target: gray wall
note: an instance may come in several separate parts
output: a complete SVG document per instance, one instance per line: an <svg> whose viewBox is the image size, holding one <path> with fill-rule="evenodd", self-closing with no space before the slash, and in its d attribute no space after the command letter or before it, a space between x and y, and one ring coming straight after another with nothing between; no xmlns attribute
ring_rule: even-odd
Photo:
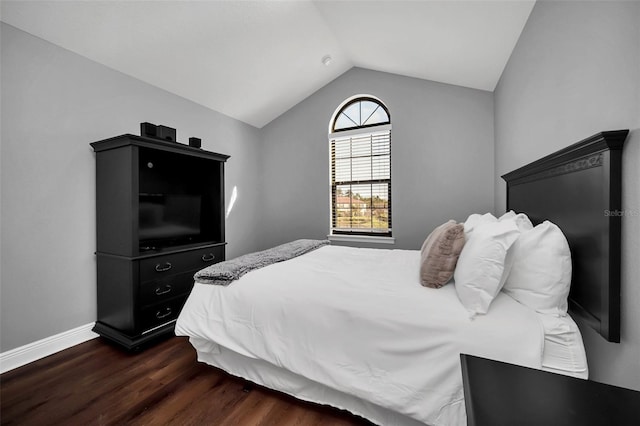
<svg viewBox="0 0 640 426"><path fill-rule="evenodd" d="M623 209L631 214L623 218L622 263L622 335L620 344L608 343L584 324L580 324L587 351L591 379L640 390L640 262L640 188L640 2L556 2L538 1L532 12L495 92L496 176L496 212L505 209L505 184L499 176L538 158L603 130L630 129L631 133L623 152Z"/></svg>
<svg viewBox="0 0 640 426"><path fill-rule="evenodd" d="M262 145L264 191L261 206L263 223L269 225L262 229L260 243L263 248L298 238L325 238L329 231L329 179L328 126L333 113L345 99L358 94L371 94L382 100L389 108L392 124L392 205L395 246L382 245L377 247L418 249L431 230L448 219L464 220L469 213L493 211L493 98L492 93L368 70L353 68L263 128Z"/></svg>
<svg viewBox="0 0 640 426"><path fill-rule="evenodd" d="M228 201L234 185L238 188L238 200L227 221L228 257L256 250L255 233L259 167L257 129L105 67L2 23L1 32L2 87L1 172L1 309L0 351L5 351L95 321L96 317L95 212L95 161L90 142L125 133L139 134L139 123L146 121L178 128L178 141L187 141L189 136L202 137L204 149L232 155L226 166L226 197Z"/></svg>

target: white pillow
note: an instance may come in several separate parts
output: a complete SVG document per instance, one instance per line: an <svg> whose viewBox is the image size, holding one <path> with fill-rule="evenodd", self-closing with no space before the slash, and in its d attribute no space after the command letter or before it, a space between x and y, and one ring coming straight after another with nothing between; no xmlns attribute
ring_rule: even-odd
<svg viewBox="0 0 640 426"><path fill-rule="evenodd" d="M522 213L515 213L512 209L498 218L497 221L502 222L508 220L515 220L518 227L521 231L529 230L533 228L533 226L530 220L526 214Z"/></svg>
<svg viewBox="0 0 640 426"><path fill-rule="evenodd" d="M545 221L529 231L523 232L513 246L513 262L511 270L502 290L519 302L541 313L565 316L567 312L567 299L570 288L572 270L570 249L567 241L561 230L553 223Z"/></svg>
<svg viewBox="0 0 640 426"><path fill-rule="evenodd" d="M516 213L512 210L499 217L497 222L513 221L517 227L520 233L533 229L533 225L527 215L523 213ZM508 250L506 256L504 269L499 286L501 290L513 266L515 242Z"/></svg>
<svg viewBox="0 0 640 426"><path fill-rule="evenodd" d="M472 315L487 313L491 303L500 290L507 251L518 237L519 231L514 219L499 222L494 217L495 221L490 220L481 224L475 224L460 254L454 275L455 288L461 302Z"/></svg>
<svg viewBox="0 0 640 426"><path fill-rule="evenodd" d="M475 228L480 226L484 224L497 222L499 220L490 213L486 213L482 215L480 214L471 214L464 223L464 228L465 236L468 240L470 234Z"/></svg>
<svg viewBox="0 0 640 426"><path fill-rule="evenodd" d="M502 221L513 218L517 215L516 214L513 210L511 210L505 213L496 220L501 221Z"/></svg>

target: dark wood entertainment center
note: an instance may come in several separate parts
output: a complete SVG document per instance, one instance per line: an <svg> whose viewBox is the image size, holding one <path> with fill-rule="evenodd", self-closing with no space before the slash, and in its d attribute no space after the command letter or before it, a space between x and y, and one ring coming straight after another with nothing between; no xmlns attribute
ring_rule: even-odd
<svg viewBox="0 0 640 426"><path fill-rule="evenodd" d="M194 273L207 266L225 259L224 164L229 156L211 152L178 143L127 134L90 144L96 153L97 290L98 319L93 330L101 336L130 350L138 350L157 339L173 332L175 321L192 287Z"/></svg>

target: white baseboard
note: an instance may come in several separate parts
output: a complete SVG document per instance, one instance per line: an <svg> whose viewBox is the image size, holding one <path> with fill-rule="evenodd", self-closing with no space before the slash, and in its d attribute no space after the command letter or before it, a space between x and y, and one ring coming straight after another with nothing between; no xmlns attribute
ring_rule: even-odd
<svg viewBox="0 0 640 426"><path fill-rule="evenodd" d="M99 336L91 331L95 323L90 323L31 343L5 352L0 353L0 373L4 373L63 350L92 339Z"/></svg>

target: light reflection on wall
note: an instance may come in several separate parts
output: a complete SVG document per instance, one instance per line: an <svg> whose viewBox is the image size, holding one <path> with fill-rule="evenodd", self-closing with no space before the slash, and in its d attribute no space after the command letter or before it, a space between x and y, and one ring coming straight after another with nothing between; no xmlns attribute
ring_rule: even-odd
<svg viewBox="0 0 640 426"><path fill-rule="evenodd" d="M228 218L232 210L237 199L237 186L234 186L232 190L231 196L228 207L226 212L226 216L224 217Z"/></svg>

